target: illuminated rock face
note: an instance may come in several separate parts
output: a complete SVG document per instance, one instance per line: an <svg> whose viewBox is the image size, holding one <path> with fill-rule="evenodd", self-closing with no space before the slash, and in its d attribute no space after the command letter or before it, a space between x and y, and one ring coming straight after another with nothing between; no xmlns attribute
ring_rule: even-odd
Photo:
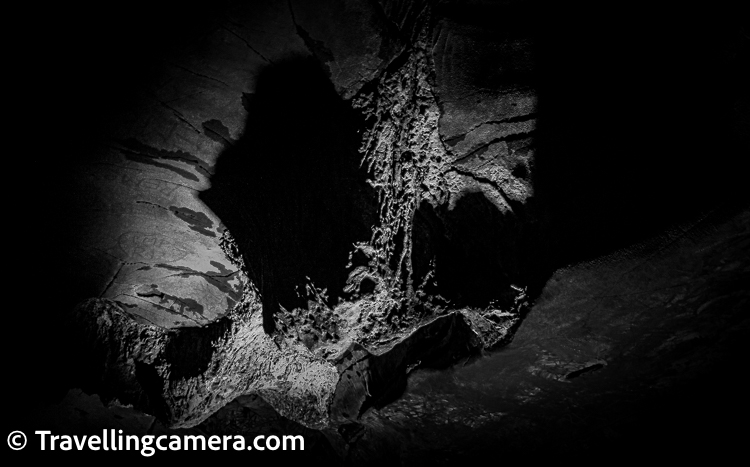
<svg viewBox="0 0 750 467"><path fill-rule="evenodd" d="M600 70L569 50L587 43L561 25L548 30L533 19L535 7L526 2L326 1L257 2L246 6L224 6L174 43L163 53L150 51L149 72L132 84L127 103L109 113L81 158L65 162L60 253L66 312L62 318L65 384L98 394L105 404L128 404L157 418L166 429L197 427L223 433L244 409L270 411L301 430L322 430L338 455L359 463L386 444L396 460L418 458L392 444L412 436L446 454L463 449L447 441L442 425L465 436L490 428L521 446L518 433L531 435L536 404L559 414L554 395L596 398L620 384L642 384L611 373L647 355L659 369L668 366L680 344L723 332L707 321L684 321L679 311L699 315L720 300L730 331L746 298L734 278L746 275L746 253L747 219L742 201L717 209L717 200L735 196L736 171L681 164L679 154L713 148L713 142L696 136L694 148L682 139L672 148L662 140L684 136L687 104L667 93L665 122L629 107L624 96L660 96L659 91L638 82L613 93L603 84L588 89L558 65ZM720 123L705 124L723 137L717 156L730 170L744 134ZM645 131L665 133L645 151L631 133L612 130L631 120ZM679 289L676 268L700 291L662 294L644 283ZM610 374L575 396L560 388ZM608 103L605 122L590 113L600 95ZM466 378L463 385L442 380L445 368ZM610 289L618 297L655 293L653 299L604 299ZM698 99L698 111L714 111L712 99ZM505 351L474 364L476 357L501 347ZM659 378L651 367L639 370L645 381ZM419 427L434 427L435 437L411 433ZM663 337L649 331L662 325L669 329ZM600 58L605 72L615 59ZM658 320L647 310L665 311Z"/></svg>
<svg viewBox="0 0 750 467"><path fill-rule="evenodd" d="M82 355L106 354L101 380L89 382L104 396L142 405L176 427L196 425L238 395L258 393L283 415L314 428L328 425L331 407L337 418L356 420L366 408L397 397L408 372L423 365L443 365L508 340L527 304L521 286L514 289L492 235L479 237L483 243L466 255L451 235L462 235L454 217L475 204L494 217L487 226L494 229L533 193L528 178L534 97L531 89L504 97L501 107L473 117L441 113L432 77L436 76L449 96L452 78L434 67L432 12L426 5L387 12L364 2L323 2L331 21L320 22L319 11L303 4L270 2L256 11L232 11L234 19L207 32L198 47L164 63L158 84L145 89L142 103L120 118L90 161L77 168L73 185L78 203L74 220L77 268L86 269L98 299L77 306L72 329L101 329L84 333ZM482 270L468 281L457 276L453 266ZM475 125L456 144L457 119ZM418 223L423 211L445 225ZM480 269L476 265L486 246L490 257ZM365 365L350 384L355 365ZM502 123L476 124L477 117ZM472 289L473 280L483 276L484 283ZM141 334L151 336L149 345L141 344ZM273 25L273 40L262 26ZM512 43L511 55L524 45Z"/></svg>

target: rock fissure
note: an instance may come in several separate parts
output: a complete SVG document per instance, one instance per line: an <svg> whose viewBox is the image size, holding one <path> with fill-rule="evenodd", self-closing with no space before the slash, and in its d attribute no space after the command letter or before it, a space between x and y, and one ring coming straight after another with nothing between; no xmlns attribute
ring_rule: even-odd
<svg viewBox="0 0 750 467"><path fill-rule="evenodd" d="M225 26L224 26L221 28L228 32L233 36L242 41L244 45L259 57L265 61L269 63L274 63L262 54L256 49L244 38L238 34Z"/></svg>

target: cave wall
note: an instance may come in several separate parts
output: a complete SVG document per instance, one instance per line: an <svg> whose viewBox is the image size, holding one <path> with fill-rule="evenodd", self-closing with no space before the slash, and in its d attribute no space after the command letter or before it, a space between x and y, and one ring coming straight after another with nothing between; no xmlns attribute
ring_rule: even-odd
<svg viewBox="0 0 750 467"><path fill-rule="evenodd" d="M171 427L196 426L240 395L257 394L280 414L309 427L360 430L361 417L397 399L415 368L443 368L509 342L528 311L560 267L590 259L659 234L725 204L743 205L741 154L747 153L746 102L738 65L748 46L730 26L722 35L712 16L701 19L712 27L699 34L692 31L693 11L677 23L666 12L639 7L594 24L585 19L589 6L556 6L541 20L537 2L325 1L219 3L209 15L170 7L144 15L135 5L109 28L95 21L78 20L48 28L64 39L50 53L48 68L56 74L47 141L34 148L29 173L43 181L45 220L31 219L33 249L30 276L55 298L52 309L18 316L20 330L36 326L40 352L19 367L23 399L43 394L37 373L50 374L54 393L72 385L143 408ZM568 362L534 363L541 377L564 378L608 359L596 344ZM38 279L37 264L50 264L51 276Z"/></svg>

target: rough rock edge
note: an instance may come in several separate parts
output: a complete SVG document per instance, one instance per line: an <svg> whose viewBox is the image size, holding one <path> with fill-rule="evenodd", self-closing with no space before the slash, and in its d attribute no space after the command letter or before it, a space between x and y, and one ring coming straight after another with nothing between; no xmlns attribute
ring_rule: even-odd
<svg viewBox="0 0 750 467"><path fill-rule="evenodd" d="M411 282L411 227L415 210L423 200L437 205L456 200L474 179L458 182L450 177L453 170L438 132L439 109L429 81L433 73L426 28L410 48L392 63L404 62L399 66L386 68L370 90L364 89L353 101L354 106L376 120L363 137L363 159L373 176L372 185L379 191L380 225L375 228L370 243L358 246L371 258L368 274L378 280L375 292L352 302L344 302L329 313L345 338L336 340L333 345L309 349L299 340L299 328L294 334L268 336L263 330L258 291L248 279L243 259L230 233L225 228L219 243L228 259L242 272L243 298L224 318L227 330L211 343L213 354L205 371L192 377L173 377L173 363L166 354L167 345L182 331L163 329L141 321L108 299L90 299L80 304L73 313L74 330L93 354L104 357L100 385L113 387L114 396L126 403L128 399L157 413L170 428L186 428L196 426L239 395L258 394L283 416L316 430L329 426L334 395L340 388L343 374L357 361L345 363L341 357L364 344L362 356L387 358L398 347L409 346L414 337L460 315L473 334L468 343L473 348L489 349L509 342L529 303L521 300L513 310L452 310L438 300L430 303ZM158 376L159 386L145 388L137 369L146 365ZM398 357L400 365L418 358L408 352ZM489 196L502 211L510 207L495 196ZM399 255L396 270L389 267L391 257ZM409 363L406 374L420 364ZM207 333L194 337L199 340L209 338ZM295 329L294 318L287 320Z"/></svg>
<svg viewBox="0 0 750 467"><path fill-rule="evenodd" d="M508 343L529 306L524 289L518 289L515 305L506 312L491 306L486 309L452 309L439 297L426 297L421 286L412 284L411 245L411 229L415 212L421 202L426 201L434 205L451 204L469 187L476 187L478 181L471 177L458 181L450 177L454 170L439 135L438 124L440 113L430 82L433 71L426 27L423 34L374 81L355 97L353 103L372 123L364 135L361 153L371 175L370 183L377 191L380 208L379 225L374 228L371 240L355 246L369 259L369 264L353 269L346 290L355 294L354 298L329 309L320 298L326 291L318 291L312 284L307 288L311 300L307 310L282 311L277 318L277 330L288 339L300 339L314 352L335 364L341 374L331 409L333 424L348 423L359 418L367 401L377 397L372 385L393 386L421 363L424 351L417 349L421 335L439 333L442 340L462 339L461 347L466 350L488 350ZM392 371L371 373L367 361L386 360L393 364ZM510 207L501 192L488 195L500 211L508 211ZM374 292L356 296L364 277L376 283ZM470 329L470 335L454 336L446 321ZM326 338L330 333L344 338ZM348 405L346 410L341 410L340 404Z"/></svg>
<svg viewBox="0 0 750 467"><path fill-rule="evenodd" d="M431 83L434 71L429 45L429 16L425 15L412 44L389 64L378 78L363 89L351 102L371 124L363 135L360 151L371 177L369 182L378 192L379 224L374 227L371 240L354 246L370 263L353 269L345 290L355 296L330 310L320 298L326 291L317 291L311 283L308 292L311 299L307 310L282 311L277 317L277 328L285 338L303 340L310 349L330 361L335 361L355 343L363 345L371 354L382 355L438 317L459 311L450 307L439 297L426 297L422 289L431 278L429 273L421 285L412 283L413 270L411 264L412 226L415 213L422 201L437 205L452 205L464 192L478 188L486 193L488 185L470 177L456 178L454 167L439 134L440 111ZM494 347L510 333L518 320L520 309L504 312L490 308L486 310L468 310L462 311L486 348ZM511 210L502 192L490 187L494 191L487 196L502 211ZM368 279L377 284L371 293L358 295L363 279ZM315 320L310 319L310 311L315 311Z"/></svg>
<svg viewBox="0 0 750 467"><path fill-rule="evenodd" d="M302 344L286 341L275 341L263 331L260 303L257 294L243 273L244 297L224 318L227 331L210 343L213 353L205 371L194 376L181 377L173 376L175 363L167 353L169 342L178 337L182 330L166 330L138 320L112 301L105 299L88 299L76 307L71 318L72 332L83 346L83 355L104 359L95 385L126 403L133 402L163 419L164 423L173 428L186 428L196 426L236 397L248 394L258 394L283 416L315 429L324 428L328 422L327 410L339 376L333 365L313 355ZM225 231L221 244L228 258L244 271L232 237ZM198 340L211 338L206 332L193 336L195 342L183 340L179 345L199 345ZM143 366L151 369L151 384L145 384ZM158 376L156 385L153 376Z"/></svg>

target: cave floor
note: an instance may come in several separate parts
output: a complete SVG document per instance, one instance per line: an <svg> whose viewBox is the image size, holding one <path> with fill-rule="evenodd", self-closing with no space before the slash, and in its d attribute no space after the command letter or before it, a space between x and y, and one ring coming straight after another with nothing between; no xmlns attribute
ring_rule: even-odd
<svg viewBox="0 0 750 467"><path fill-rule="evenodd" d="M193 429L181 430L166 429L154 417L114 403L105 408L96 396L72 389L59 403L34 409L25 419L29 427L59 428L68 433L84 433L114 427L133 433L164 433L244 434L263 433L303 434L309 442L304 458L334 464L395 462L402 465L441 464L493 455L547 455L558 458L615 451L634 457L656 453L666 456L729 455L740 447L744 432L731 422L747 413L747 383L743 381L743 346L750 330L747 315L750 268L747 253L750 242L750 213L748 209L720 221L704 220L655 239L594 261L555 271L509 345L442 370L418 368L410 373L406 391L397 401L380 408L373 408L336 436L308 429L282 417L256 396L242 396Z"/></svg>

